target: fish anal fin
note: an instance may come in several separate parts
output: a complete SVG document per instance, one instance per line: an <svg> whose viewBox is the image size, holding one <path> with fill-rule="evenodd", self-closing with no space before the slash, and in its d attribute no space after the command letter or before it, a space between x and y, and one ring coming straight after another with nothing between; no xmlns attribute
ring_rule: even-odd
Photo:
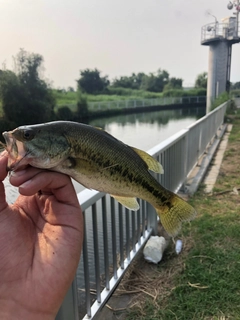
<svg viewBox="0 0 240 320"><path fill-rule="evenodd" d="M149 170L150 170L157 173L163 174L164 172L162 165L155 159L147 153L145 151L138 149L134 147L131 148L143 159L143 160L147 165Z"/></svg>
<svg viewBox="0 0 240 320"><path fill-rule="evenodd" d="M131 197L124 197L115 195L111 195L112 197L128 209L131 210L135 211L139 210L139 204L136 199L137 198Z"/></svg>

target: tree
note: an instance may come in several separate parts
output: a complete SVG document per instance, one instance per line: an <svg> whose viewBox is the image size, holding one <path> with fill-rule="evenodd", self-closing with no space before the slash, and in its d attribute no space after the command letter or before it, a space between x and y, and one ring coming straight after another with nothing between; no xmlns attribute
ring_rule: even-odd
<svg viewBox="0 0 240 320"><path fill-rule="evenodd" d="M82 93L79 89L77 92L77 117L78 121L82 121L89 117L89 113L87 99L86 95L82 94Z"/></svg>
<svg viewBox="0 0 240 320"><path fill-rule="evenodd" d="M112 83L113 88L114 87L118 87L134 89L140 89L143 77L146 75L142 72L137 74L133 73L132 74L132 75L128 77L129 76L123 76L119 78L114 79Z"/></svg>
<svg viewBox="0 0 240 320"><path fill-rule="evenodd" d="M141 89L148 91L157 92L162 92L164 87L169 81L169 73L165 70L163 70L159 69L156 74L152 73L151 73L148 75L146 75L142 78Z"/></svg>
<svg viewBox="0 0 240 320"><path fill-rule="evenodd" d="M235 82L235 83L231 85L231 89L233 90L238 89L240 89L240 82Z"/></svg>
<svg viewBox="0 0 240 320"><path fill-rule="evenodd" d="M17 125L26 124L46 122L53 118L53 109L55 104L55 100L51 91L47 83L40 78L40 68L42 67L43 57L37 54L31 53L27 53L25 50L21 49L15 59L15 72L9 70L5 70L0 73L0 94L2 102L5 119L13 122Z"/></svg>
<svg viewBox="0 0 240 320"><path fill-rule="evenodd" d="M59 107L56 114L56 119L59 120L73 121L74 120L74 116L72 111L71 110L68 106L61 106L63 107Z"/></svg>
<svg viewBox="0 0 240 320"><path fill-rule="evenodd" d="M133 82L131 78L132 77L122 76L119 78L115 78L113 81L112 86L115 87L127 88L132 89L133 87Z"/></svg>
<svg viewBox="0 0 240 320"><path fill-rule="evenodd" d="M100 76L100 71L96 69L93 70L87 69L80 71L80 75L81 75L80 79L77 80L78 88L80 90L83 92L91 94L95 94L103 92L107 87L110 83L107 76L103 77Z"/></svg>
<svg viewBox="0 0 240 320"><path fill-rule="evenodd" d="M208 76L207 72L202 72L204 73L199 74L196 79L195 84L195 88L205 88L206 90L207 86L207 76Z"/></svg>
<svg viewBox="0 0 240 320"><path fill-rule="evenodd" d="M183 80L181 78L177 78L173 77L172 78L171 77L169 81L164 87L164 91L174 89L182 89L182 84Z"/></svg>

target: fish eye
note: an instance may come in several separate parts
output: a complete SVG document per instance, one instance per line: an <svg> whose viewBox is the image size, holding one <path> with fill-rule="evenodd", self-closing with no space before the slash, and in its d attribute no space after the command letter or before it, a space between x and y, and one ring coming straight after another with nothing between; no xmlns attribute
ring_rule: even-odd
<svg viewBox="0 0 240 320"><path fill-rule="evenodd" d="M23 130L22 134L24 139L26 140L30 140L34 138L34 131L30 129L26 129L24 130Z"/></svg>

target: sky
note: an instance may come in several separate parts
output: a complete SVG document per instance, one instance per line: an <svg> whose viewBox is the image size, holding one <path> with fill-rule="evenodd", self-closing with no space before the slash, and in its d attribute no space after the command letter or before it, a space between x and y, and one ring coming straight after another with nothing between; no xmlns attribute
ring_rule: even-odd
<svg viewBox="0 0 240 320"><path fill-rule="evenodd" d="M133 73L143 72L147 74L151 72L156 72L159 68L167 70L171 77L183 78L185 86L193 86L197 75L208 70L208 54L209 46L201 46L201 26L215 21L213 14L219 21L227 16L231 16L233 12L227 9L228 0L85 0L0 0L0 39L1 43L0 58L0 65L6 65L7 69L13 69L13 59L22 47L28 52L40 54L44 59L45 77L52 82L53 87L58 88L76 87L76 81L80 76L80 70L97 68L103 76L107 75L110 80L122 76L129 76ZM240 81L240 44L233 44L231 78L232 82Z"/></svg>

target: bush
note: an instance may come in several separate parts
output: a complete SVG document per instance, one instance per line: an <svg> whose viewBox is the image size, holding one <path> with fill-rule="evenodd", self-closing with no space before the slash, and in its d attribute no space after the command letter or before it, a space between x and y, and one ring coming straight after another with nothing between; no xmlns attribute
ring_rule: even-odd
<svg viewBox="0 0 240 320"><path fill-rule="evenodd" d="M225 102L229 100L229 94L227 92L223 92L222 94L217 97L214 101L211 106L211 110L213 110Z"/></svg>
<svg viewBox="0 0 240 320"><path fill-rule="evenodd" d="M168 90L163 92L163 97L182 97L187 96L185 97L194 96L206 96L206 89L202 88L198 89L193 89L189 90L175 89Z"/></svg>
<svg viewBox="0 0 240 320"><path fill-rule="evenodd" d="M236 90L231 90L230 93L232 97L240 97L240 89L234 89Z"/></svg>
<svg viewBox="0 0 240 320"><path fill-rule="evenodd" d="M102 93L109 84L109 81L107 76L103 77L100 76L100 72L97 68L93 70L87 69L84 70L80 71L80 79L77 80L78 87L79 88L77 89L90 94Z"/></svg>
<svg viewBox="0 0 240 320"><path fill-rule="evenodd" d="M108 87L108 92L105 93L111 95L116 95L128 97L129 96L134 99L141 98L157 98L162 96L162 93L149 92L149 91L134 89L130 89L119 87L110 87L112 86Z"/></svg>
<svg viewBox="0 0 240 320"><path fill-rule="evenodd" d="M74 120L74 116L73 112L68 108L70 107L64 106L63 107L59 107L56 114L56 119L59 120L73 121Z"/></svg>
<svg viewBox="0 0 240 320"><path fill-rule="evenodd" d="M77 115L76 115L78 120L81 121L84 119L88 118L89 114L88 106L87 101L87 99L85 95L80 92L82 91L78 91L77 106Z"/></svg>

